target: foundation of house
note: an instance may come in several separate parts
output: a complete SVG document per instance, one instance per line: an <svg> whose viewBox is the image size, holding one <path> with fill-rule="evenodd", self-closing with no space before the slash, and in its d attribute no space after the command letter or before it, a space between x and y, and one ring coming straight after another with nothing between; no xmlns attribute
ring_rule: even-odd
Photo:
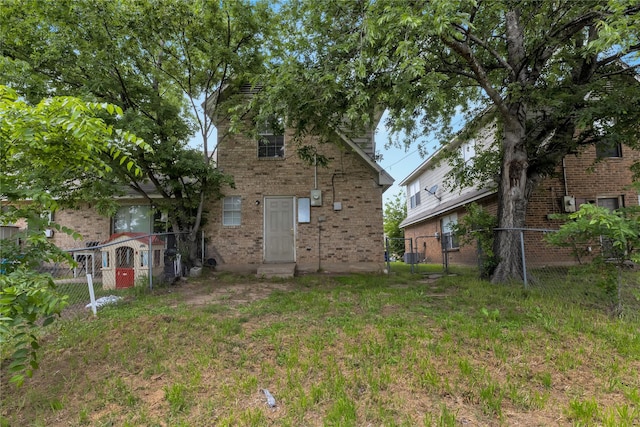
<svg viewBox="0 0 640 427"><path fill-rule="evenodd" d="M294 276L296 268L296 263L266 263L259 266L257 272L257 277L272 278L276 277L279 278L291 278Z"/></svg>

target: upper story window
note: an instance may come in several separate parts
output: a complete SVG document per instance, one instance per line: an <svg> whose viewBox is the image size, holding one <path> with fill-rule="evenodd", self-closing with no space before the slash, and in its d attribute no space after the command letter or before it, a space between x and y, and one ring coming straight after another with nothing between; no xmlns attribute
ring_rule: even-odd
<svg viewBox="0 0 640 427"><path fill-rule="evenodd" d="M607 130L613 126L615 122L612 120L596 120L593 124L594 133L596 134L599 140L595 143L596 149L596 154L597 158L617 158L622 157L622 149L621 144L610 140L607 136Z"/></svg>
<svg viewBox="0 0 640 427"><path fill-rule="evenodd" d="M284 158L284 127L281 119L273 119L262 125L258 130L259 137L258 140L258 158Z"/></svg>
<svg viewBox="0 0 640 427"><path fill-rule="evenodd" d="M414 208L420 205L420 185L419 181L415 181L408 187L409 193L410 208Z"/></svg>
<svg viewBox="0 0 640 427"><path fill-rule="evenodd" d="M596 144L596 154L597 158L618 158L622 157L622 149L621 144L609 144L606 140Z"/></svg>
<svg viewBox="0 0 640 427"><path fill-rule="evenodd" d="M460 146L459 151L460 156L465 164L473 165L473 160L476 154L475 145L475 140L471 139L471 140L465 143Z"/></svg>

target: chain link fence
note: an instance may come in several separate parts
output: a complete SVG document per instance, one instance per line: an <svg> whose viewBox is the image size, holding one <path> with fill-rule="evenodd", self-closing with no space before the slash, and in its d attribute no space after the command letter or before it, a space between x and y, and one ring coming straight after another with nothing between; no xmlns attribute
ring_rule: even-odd
<svg viewBox="0 0 640 427"><path fill-rule="evenodd" d="M519 249L516 255L520 279L513 285L522 287L523 291L539 293L571 303L592 307L597 307L612 315L640 316L640 266L628 262L619 263L611 255L612 247L606 239L573 248L555 246L546 240L546 236L557 231L552 229L495 229L493 233L509 233L511 238L517 241ZM475 238L465 239L461 236L437 234L404 239L407 252L402 260L411 265L411 273L431 273L436 265L441 264L443 273L449 272L452 267L464 266L480 273L487 260L487 256L482 252L480 244ZM464 241L472 241L476 244L458 244ZM388 259L387 268L390 272L392 267ZM387 238L387 251L390 244Z"/></svg>
<svg viewBox="0 0 640 427"><path fill-rule="evenodd" d="M561 298L566 302L598 307L612 314L623 315L640 315L640 268L630 263L616 264L606 256L612 250L607 241L602 240L585 247L565 248L552 245L544 237L557 231L550 229L524 229L495 229L494 233L509 233L519 244L519 264L521 280L514 286L521 286L523 290ZM187 273L175 244L176 240L174 233L157 234L123 235L106 243L88 242L86 247L68 250L73 262L40 265L41 272L51 273L60 293L68 296L68 312L85 310L92 299L91 289L95 300L129 294L131 290L150 289L163 283L169 283ZM463 265L480 273L486 259L479 245L459 243L475 239L463 239L451 234L436 234L394 240L403 241L407 250L402 260L411 266L411 273L429 274L440 265L444 274ZM386 239L387 269L391 271L390 241L395 239Z"/></svg>
<svg viewBox="0 0 640 427"><path fill-rule="evenodd" d="M184 267L181 257L175 246L174 233L148 234L140 234L133 236L124 234L103 244L89 241L85 247L67 250L73 261L60 263L45 263L40 266L40 272L51 274L59 293L67 296L68 305L65 311L68 314L81 312L90 308L93 300L99 306L131 293L132 290L151 289L159 285L172 282L177 278L185 274Z"/></svg>
<svg viewBox="0 0 640 427"><path fill-rule="evenodd" d="M610 242L603 238L589 243L578 243L573 247L559 247L548 242L546 236L557 231L550 229L496 229L496 232L513 233L520 243L520 251L522 274L522 286L530 291L561 298L566 301L593 307L597 307L612 315L640 316L640 267L630 262L621 262L622 254L615 254Z"/></svg>

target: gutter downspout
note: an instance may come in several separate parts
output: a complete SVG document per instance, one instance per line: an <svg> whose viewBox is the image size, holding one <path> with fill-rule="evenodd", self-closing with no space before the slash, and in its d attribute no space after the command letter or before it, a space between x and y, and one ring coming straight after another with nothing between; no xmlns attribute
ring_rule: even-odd
<svg viewBox="0 0 640 427"><path fill-rule="evenodd" d="M570 195L568 193L568 188L566 170L565 159L563 156L562 161L562 169L563 175L564 191L564 195L566 196Z"/></svg>

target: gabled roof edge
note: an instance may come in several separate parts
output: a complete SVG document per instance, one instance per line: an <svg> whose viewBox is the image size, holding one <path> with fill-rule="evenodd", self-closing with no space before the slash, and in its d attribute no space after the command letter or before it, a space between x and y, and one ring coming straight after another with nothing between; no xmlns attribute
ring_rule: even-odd
<svg viewBox="0 0 640 427"><path fill-rule="evenodd" d="M439 216L445 213L456 209L470 203L493 195L497 193L497 189L493 188L487 188L478 190L467 195L464 195L454 200L439 206L431 210L425 212L415 217L408 217L400 223L399 227L402 228Z"/></svg>
<svg viewBox="0 0 640 427"><path fill-rule="evenodd" d="M383 192L387 190L395 181L393 177L383 168L368 155L360 147L344 134L338 130L335 130L336 134L354 151L373 169L378 173L378 184L383 186Z"/></svg>

